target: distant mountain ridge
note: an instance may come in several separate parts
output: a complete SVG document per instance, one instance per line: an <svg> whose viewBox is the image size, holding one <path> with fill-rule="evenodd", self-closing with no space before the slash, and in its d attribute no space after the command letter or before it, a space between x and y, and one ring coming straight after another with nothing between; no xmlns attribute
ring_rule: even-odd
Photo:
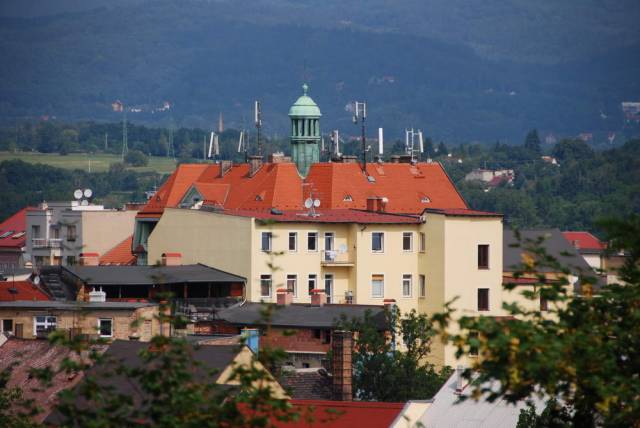
<svg viewBox="0 0 640 428"><path fill-rule="evenodd" d="M415 22L430 6L442 16L443 2L384 2L380 0L348 2L341 11L336 0L322 2L273 0L246 2L191 0L162 0L110 3L110 7L91 9L87 3L65 0L59 8L32 18L11 17L4 3L0 20L0 55L7 60L0 62L0 120L5 121L47 115L69 120L82 119L118 120L122 115L111 111L111 103L118 98L130 106L157 106L168 100L172 105L171 112L130 114L128 120L166 125L172 120L184 126L213 127L220 111L229 125L251 126L251 104L256 97L263 101L266 133L288 133L287 109L300 93L299 86L306 76L312 86L310 94L323 109L322 130L336 128L355 133L345 106L356 99L369 101L370 125L388 128L390 138L401 138L403 127L422 127L435 139L493 141L497 139L517 141L532 127L562 135L619 130L623 125L620 101L640 99L640 48L634 31L622 25L618 31L627 41L607 46L604 55L576 48L578 60L546 65L548 59L500 54L506 48L493 44L489 54L476 46L483 38L464 43L458 36L433 35L426 31L398 31L403 22ZM398 4L420 12L402 22ZM450 7L454 10L463 3L454 0ZM633 17L636 9L631 8L628 15ZM511 0L512 7L521 1Z"/></svg>

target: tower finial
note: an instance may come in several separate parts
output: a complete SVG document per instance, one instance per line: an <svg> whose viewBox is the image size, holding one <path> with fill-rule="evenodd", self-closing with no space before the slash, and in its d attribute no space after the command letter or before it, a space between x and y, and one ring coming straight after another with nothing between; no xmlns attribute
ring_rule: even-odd
<svg viewBox="0 0 640 428"><path fill-rule="evenodd" d="M309 88L307 84L305 82L302 86L303 91L304 95L308 95L307 94Z"/></svg>

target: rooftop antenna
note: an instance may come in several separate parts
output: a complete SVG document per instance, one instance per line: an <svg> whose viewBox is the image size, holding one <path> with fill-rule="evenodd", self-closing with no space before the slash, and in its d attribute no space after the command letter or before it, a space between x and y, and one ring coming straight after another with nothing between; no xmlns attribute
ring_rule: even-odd
<svg viewBox="0 0 640 428"><path fill-rule="evenodd" d="M217 132L219 133L223 133L224 131L224 121L222 112L219 113L218 123L218 127Z"/></svg>
<svg viewBox="0 0 640 428"><path fill-rule="evenodd" d="M218 135L214 132L212 131L210 135L210 139L208 153L208 158L214 158L214 160L217 160L219 155L219 146Z"/></svg>
<svg viewBox="0 0 640 428"><path fill-rule="evenodd" d="M383 154L384 137L383 132L383 128L379 127L381 128L378 128L378 153L381 158Z"/></svg>
<svg viewBox="0 0 640 428"><path fill-rule="evenodd" d="M256 137L258 154L261 158L263 155L262 151L261 132L262 123L261 114L261 102L256 100L254 104L254 120L257 132L257 137Z"/></svg>
<svg viewBox="0 0 640 428"><path fill-rule="evenodd" d="M406 153L411 156L411 162L416 162L416 153L424 153L424 147L423 134L421 130L416 130L412 128L410 129L405 129L405 145ZM418 146L416 149L416 144L415 139L416 135L418 138Z"/></svg>
<svg viewBox="0 0 640 428"><path fill-rule="evenodd" d="M362 102L354 101L354 111L353 122L357 125L359 120L361 124L361 134L362 156L362 168L364 173L366 174L366 154L367 150L366 141L365 122L366 118L366 103Z"/></svg>
<svg viewBox="0 0 640 428"><path fill-rule="evenodd" d="M246 132L245 130L241 130L240 132L238 144L238 153L244 153L245 159L245 163L249 162L248 161L247 145L246 138Z"/></svg>
<svg viewBox="0 0 640 428"><path fill-rule="evenodd" d="M339 134L339 130L333 130L331 133L331 142L332 144L331 151L337 158L341 155L339 146L340 142Z"/></svg>

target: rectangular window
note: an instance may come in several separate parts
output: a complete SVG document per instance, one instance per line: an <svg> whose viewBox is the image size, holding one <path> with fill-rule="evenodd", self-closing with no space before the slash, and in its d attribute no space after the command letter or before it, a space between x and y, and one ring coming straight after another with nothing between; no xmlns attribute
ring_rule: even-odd
<svg viewBox="0 0 640 428"><path fill-rule="evenodd" d="M2 320L2 330L3 332L12 333L13 331L13 320L11 319L4 319L6 320Z"/></svg>
<svg viewBox="0 0 640 428"><path fill-rule="evenodd" d="M34 319L34 335L36 336L39 334L47 334L52 331L56 329L57 321L56 316L35 316Z"/></svg>
<svg viewBox="0 0 640 428"><path fill-rule="evenodd" d="M426 250L426 236L424 232L421 232L419 236L420 236L420 243L419 241L420 248L420 252L425 252Z"/></svg>
<svg viewBox="0 0 640 428"><path fill-rule="evenodd" d="M308 277L308 292L310 296L312 294L312 290L317 288L317 275L315 274L309 274Z"/></svg>
<svg viewBox="0 0 640 428"><path fill-rule="evenodd" d="M271 297L272 279L271 275L269 274L263 274L260 278L261 297Z"/></svg>
<svg viewBox="0 0 640 428"><path fill-rule="evenodd" d="M411 232L403 232L402 244L403 246L403 251L408 252L414 251L413 250L413 233Z"/></svg>
<svg viewBox="0 0 640 428"><path fill-rule="evenodd" d="M478 269L488 269L489 267L489 245L478 245Z"/></svg>
<svg viewBox="0 0 640 428"><path fill-rule="evenodd" d="M74 225L68 225L67 228L67 240L70 241L75 241L76 239L76 226Z"/></svg>
<svg viewBox="0 0 640 428"><path fill-rule="evenodd" d="M289 290L292 290L293 292L294 297L297 297L297 275L295 274L288 274L287 277L287 284L286 282L287 287L285 287Z"/></svg>
<svg viewBox="0 0 640 428"><path fill-rule="evenodd" d="M477 292L477 303L478 311L488 311L489 309L489 289L487 288L480 288Z"/></svg>
<svg viewBox="0 0 640 428"><path fill-rule="evenodd" d="M373 232L372 235L372 251L375 252L383 252L384 250L384 233L382 232Z"/></svg>
<svg viewBox="0 0 640 428"><path fill-rule="evenodd" d="M410 274L403 274L402 283L402 296L405 297L411 297L412 295L412 275Z"/></svg>
<svg viewBox="0 0 640 428"><path fill-rule="evenodd" d="M33 225L32 228L32 238L34 238L36 239L40 238L40 226L38 225Z"/></svg>
<svg viewBox="0 0 640 428"><path fill-rule="evenodd" d="M373 275L372 276L371 282L372 288L372 297L383 297L384 295L384 275L379 274L375 274Z"/></svg>
<svg viewBox="0 0 640 428"><path fill-rule="evenodd" d="M50 228L50 236L48 236L52 239L59 239L60 237L60 230L58 226L53 226L53 224Z"/></svg>
<svg viewBox="0 0 640 428"><path fill-rule="evenodd" d="M67 266L74 266L76 263L76 257L74 256L67 256L66 261L67 259Z"/></svg>
<svg viewBox="0 0 640 428"><path fill-rule="evenodd" d="M425 296L426 298L426 279L425 275L419 275L419 279L420 297L424 298Z"/></svg>
<svg viewBox="0 0 640 428"><path fill-rule="evenodd" d="M318 233L316 232L309 232L307 238L307 250L310 251L317 251L318 249Z"/></svg>
<svg viewBox="0 0 640 428"><path fill-rule="evenodd" d="M288 243L288 249L293 252L297 251L297 232L289 232Z"/></svg>
<svg viewBox="0 0 640 428"><path fill-rule="evenodd" d="M472 356L477 356L478 354L478 342L479 336L478 332L470 332L469 335L469 355Z"/></svg>
<svg viewBox="0 0 640 428"><path fill-rule="evenodd" d="M270 232L262 232L261 235L261 250L264 252L270 252L272 247L272 233Z"/></svg>
<svg viewBox="0 0 640 428"><path fill-rule="evenodd" d="M98 321L98 328L100 337L105 337L103 338L112 337L113 335L113 320L110 318L100 318Z"/></svg>

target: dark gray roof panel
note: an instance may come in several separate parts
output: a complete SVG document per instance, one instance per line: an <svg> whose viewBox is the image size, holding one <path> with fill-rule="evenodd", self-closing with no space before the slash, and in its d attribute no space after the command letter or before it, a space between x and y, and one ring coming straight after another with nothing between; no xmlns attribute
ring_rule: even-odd
<svg viewBox="0 0 640 428"><path fill-rule="evenodd" d="M166 266L77 266L66 268L71 272L89 285L144 285L182 283L213 282L245 282L246 278L229 273L201 264L192 265Z"/></svg>
<svg viewBox="0 0 640 428"><path fill-rule="evenodd" d="M371 311L377 326L382 330L385 326L384 306L370 305L349 305L329 304L321 307L304 304L292 304L287 306L276 306L271 318L271 325L285 327L320 328L332 328L344 315L347 319L364 318L365 311ZM217 317L232 324L241 325L258 325L263 324L261 313L264 304L247 302L240 306L223 309L217 313Z"/></svg>

